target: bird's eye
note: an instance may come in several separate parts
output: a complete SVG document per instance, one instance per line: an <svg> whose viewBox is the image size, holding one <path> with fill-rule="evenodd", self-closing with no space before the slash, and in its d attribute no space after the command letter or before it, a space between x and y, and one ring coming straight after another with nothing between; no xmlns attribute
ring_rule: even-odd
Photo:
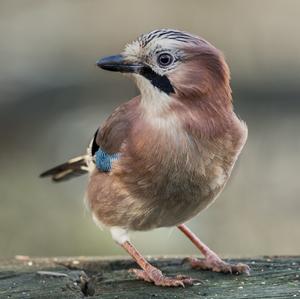
<svg viewBox="0 0 300 299"><path fill-rule="evenodd" d="M165 67L171 65L173 63L174 59L172 55L168 53L163 53L159 55L157 59L159 65L163 67Z"/></svg>

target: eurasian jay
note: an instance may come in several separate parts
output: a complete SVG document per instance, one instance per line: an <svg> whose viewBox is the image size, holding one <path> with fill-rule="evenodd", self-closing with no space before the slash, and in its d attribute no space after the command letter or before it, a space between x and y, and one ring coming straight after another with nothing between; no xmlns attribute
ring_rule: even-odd
<svg viewBox="0 0 300 299"><path fill-rule="evenodd" d="M89 173L86 200L95 223L109 228L113 239L129 253L141 268L130 270L138 278L162 286L181 286L194 283L192 278L181 276L167 277L144 258L131 243L128 235L128 231L145 231L161 227L178 227L199 249L204 256L203 260L189 258L192 267L220 272L249 273L249 267L244 264L233 265L223 261L191 232L184 223L192 218L211 204L223 189L231 173L233 167L247 139L247 125L237 117L233 110L229 70L221 52L202 38L182 31L167 29L161 29L142 35L135 41L127 45L121 54L102 58L96 63L101 69L127 74L134 80L140 91L140 95L119 106L113 112L96 132L85 155L72 159L66 163L44 172L41 177L51 176L54 181L59 182L84 173Z"/></svg>

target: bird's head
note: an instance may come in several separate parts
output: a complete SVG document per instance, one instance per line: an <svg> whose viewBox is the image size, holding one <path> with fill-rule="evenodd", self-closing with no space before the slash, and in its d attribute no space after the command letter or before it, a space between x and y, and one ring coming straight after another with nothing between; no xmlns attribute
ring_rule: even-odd
<svg viewBox="0 0 300 299"><path fill-rule="evenodd" d="M105 57L98 61L97 65L103 69L111 71L116 71L133 75L142 94L147 95L162 95L171 97L195 99L195 98L206 97L211 93L222 89L230 99L229 74L229 70L221 52L205 40L197 36L182 31L167 29L160 29L140 36L133 42L127 45L121 54Z"/></svg>

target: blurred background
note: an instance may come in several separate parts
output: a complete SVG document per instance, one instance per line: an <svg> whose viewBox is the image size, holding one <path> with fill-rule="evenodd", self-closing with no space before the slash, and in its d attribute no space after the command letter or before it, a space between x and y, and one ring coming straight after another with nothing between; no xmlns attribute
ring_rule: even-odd
<svg viewBox="0 0 300 299"><path fill-rule="evenodd" d="M167 27L189 31L205 38L223 51L231 68L233 94L236 112L247 122L249 129L249 139L232 177L225 190L214 205L191 221L189 225L213 249L224 256L248 256L268 254L300 254L299 230L300 226L300 184L299 180L300 150L300 1L294 0L213 1L135 0L117 1L113 0L93 1L56 1L0 0L0 7L0 195L0 256L9 256L17 254L44 256L63 255L115 255L124 253L112 240L108 231L99 231L82 204L87 177L83 177L61 184L38 178L39 173L84 151L97 126L107 117L116 106L137 94L137 90L131 81L119 74L102 71L95 66L96 60L103 56L120 52L126 43L143 33L159 28ZM194 254L198 252L176 229L160 229L155 231L133 234L132 239L144 254Z"/></svg>

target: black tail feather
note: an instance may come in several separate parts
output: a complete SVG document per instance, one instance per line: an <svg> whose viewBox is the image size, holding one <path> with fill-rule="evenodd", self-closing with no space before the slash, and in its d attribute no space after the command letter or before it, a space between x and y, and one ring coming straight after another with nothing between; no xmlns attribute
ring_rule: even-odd
<svg viewBox="0 0 300 299"><path fill-rule="evenodd" d="M53 181L58 182L60 182L65 181L70 179L87 173L88 171L88 167L86 161L86 156L80 156L70 160L67 162L50 169L46 171L41 174L40 175L41 178L47 177L51 177Z"/></svg>

